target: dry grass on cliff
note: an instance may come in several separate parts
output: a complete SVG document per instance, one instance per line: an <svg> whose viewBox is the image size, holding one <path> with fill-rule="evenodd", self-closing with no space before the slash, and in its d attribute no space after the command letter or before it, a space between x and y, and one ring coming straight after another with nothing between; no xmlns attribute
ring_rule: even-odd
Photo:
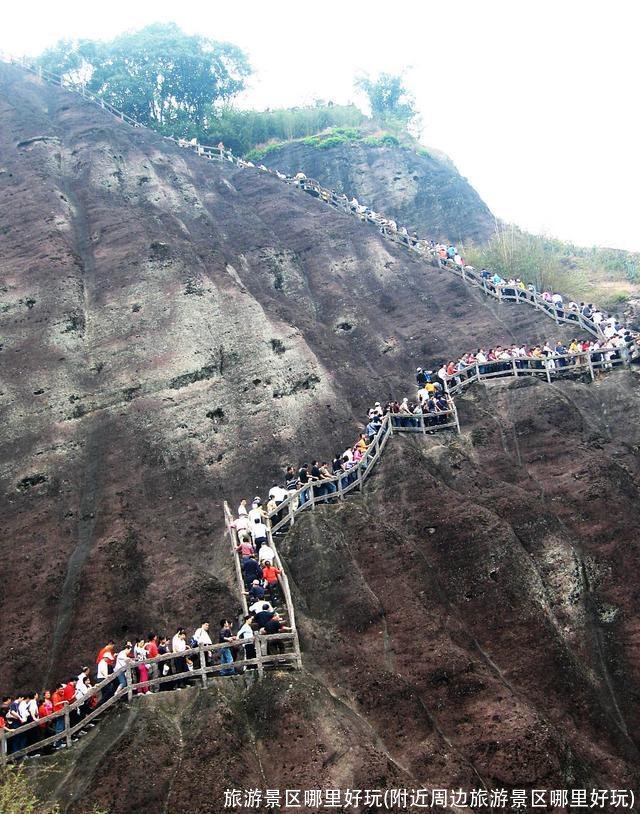
<svg viewBox="0 0 640 814"><path fill-rule="evenodd" d="M0 814L60 814L59 804L40 800L34 792L32 787L28 781L24 766L9 766L0 770ZM94 807L93 814L108 814L107 811Z"/></svg>
<svg viewBox="0 0 640 814"><path fill-rule="evenodd" d="M497 227L493 236L486 244L479 246L464 246L465 259L476 267L495 270L506 278L513 276L518 277L527 283L534 283L539 290L547 289L564 292L577 301L595 302L610 310L616 310L630 298L640 294L640 258L634 254L611 249L577 247L546 236L527 233L513 226L503 225Z"/></svg>

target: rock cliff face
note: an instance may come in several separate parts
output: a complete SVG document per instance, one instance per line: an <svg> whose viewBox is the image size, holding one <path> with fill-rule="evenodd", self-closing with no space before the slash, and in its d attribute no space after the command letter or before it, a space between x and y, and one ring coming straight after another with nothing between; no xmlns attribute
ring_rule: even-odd
<svg viewBox="0 0 640 814"><path fill-rule="evenodd" d="M293 587L304 653L303 674L273 674L261 685L223 678L209 691L193 690L139 699L110 717L64 756L46 761L47 773L33 769L45 792L63 801L63 812L89 814L95 801L112 812L167 810L176 812L221 810L226 788L629 788L638 793L637 709L640 673L636 644L638 601L634 578L638 568L640 405L636 373L615 375L591 386L577 381L549 386L542 382L502 383L471 389L459 401L464 433L459 437L393 438L363 495L301 517L282 543ZM204 769L207 783L196 782Z"/></svg>
<svg viewBox="0 0 640 814"><path fill-rule="evenodd" d="M264 491L285 463L327 454L351 440L370 401L411 392L412 369L475 346L556 337L555 326L531 310L492 303L457 280L386 244L375 231L262 173L209 163L142 130L132 130L70 95L2 66L0 77L0 547L5 576L0 591L0 684L16 691L67 677L108 637L191 624L238 610L222 526L221 500ZM596 383L502 385L470 392L461 400L462 439L394 440L365 496L304 518L283 544L298 602L306 672L252 687L224 681L215 689L135 701L39 777L71 812L92 811L94 801L116 812L220 810L220 793L227 787L567 785L637 786L637 590L639 398L635 373L622 373ZM210 768L211 787L198 786L204 764Z"/></svg>
<svg viewBox="0 0 640 814"><path fill-rule="evenodd" d="M530 311L503 308L467 291L461 282L387 245L375 231L263 173L214 164L167 144L150 132L132 129L78 98L5 66L0 71L0 317L1 321L0 460L2 557L8 572L21 576L3 583L0 677L11 688L28 687L45 667L46 683L76 667L109 634L198 621L201 614L228 606L226 550L220 554L221 498L263 489L288 461L328 453L354 435L365 406L373 399L408 392L415 363L437 359L476 344L546 337L550 325Z"/></svg>
<svg viewBox="0 0 640 814"><path fill-rule="evenodd" d="M327 187L344 193L350 198L355 195L359 201L384 214L422 236L449 241L461 242L468 241L483 242L494 232L494 218L486 205L466 179L462 177L451 163L434 155L421 155L410 149L402 147L367 146L356 142L326 149L315 148L298 142L293 142L268 154L263 160L266 166L292 175L300 171Z"/></svg>

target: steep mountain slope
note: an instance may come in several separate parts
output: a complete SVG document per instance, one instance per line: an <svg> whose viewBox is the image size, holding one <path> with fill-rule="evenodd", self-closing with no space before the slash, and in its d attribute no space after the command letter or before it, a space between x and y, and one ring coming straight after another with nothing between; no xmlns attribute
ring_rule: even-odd
<svg viewBox="0 0 640 814"><path fill-rule="evenodd" d="M640 665L636 647L638 604L635 576L639 567L640 403L636 372L613 375L596 383L501 382L471 389L459 400L463 436L394 437L362 496L303 515L281 544L294 586L305 668L302 674L278 674L246 687L243 679L220 680L213 689L137 699L129 709L121 709L66 754L45 761L46 772L34 771L42 790L61 799L64 812L90 813L95 802L115 814L131 811L221 811L226 789L401 788L496 789L632 788L637 796L639 784L637 736Z"/></svg>
<svg viewBox="0 0 640 814"><path fill-rule="evenodd" d="M68 92L42 85L18 69L0 67L0 346L0 488L2 495L0 538L6 572L17 576L3 583L0 677L4 687L27 688L42 675L46 683L71 671L108 635L201 622L200 616L236 609L229 591L229 564L221 538L221 498L262 489L287 461L330 452L354 435L364 408L373 399L407 392L414 362L433 361L473 345L543 339L553 326L531 310L502 307L468 291L460 281L390 247L373 231L261 172L216 165L166 144L151 132L132 129Z"/></svg>
<svg viewBox="0 0 640 814"><path fill-rule="evenodd" d="M346 194L350 198L354 196L361 202L423 236L455 242L473 241L481 242L489 238L494 230L494 218L476 191L451 163L435 155L418 153L406 147L369 146L362 142L354 142L327 148L309 146L301 142L292 142L270 152L260 160L267 166L293 175L301 170L327 187Z"/></svg>

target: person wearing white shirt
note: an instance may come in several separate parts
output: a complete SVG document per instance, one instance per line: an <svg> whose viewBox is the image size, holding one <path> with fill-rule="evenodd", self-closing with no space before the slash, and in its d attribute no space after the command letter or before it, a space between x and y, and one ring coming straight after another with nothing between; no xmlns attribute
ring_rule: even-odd
<svg viewBox="0 0 640 814"><path fill-rule="evenodd" d="M254 546L257 548L259 548L260 543L266 542L267 538L267 528L265 524L260 521L261 520L256 519L251 525L250 529L253 538Z"/></svg>
<svg viewBox="0 0 640 814"><path fill-rule="evenodd" d="M237 519L231 524L236 530L238 537L239 541L248 540L249 538L249 519L246 513L243 515L239 515Z"/></svg>
<svg viewBox="0 0 640 814"><path fill-rule="evenodd" d="M90 676L90 667L84 666L77 677L77 685L83 684L85 678Z"/></svg>
<svg viewBox="0 0 640 814"><path fill-rule="evenodd" d="M187 660L185 656L181 655L187 648L186 639L186 632L184 628L179 628L172 639L171 649L174 654L178 654L172 659L173 674L187 673L188 669ZM173 686L177 689L181 689L184 684L184 679L178 679Z"/></svg>
<svg viewBox="0 0 640 814"><path fill-rule="evenodd" d="M254 634L252 626L253 618L252 614L244 616L244 623L237 632L237 637L243 644L245 652L244 659L252 659L256 658L256 652L254 640ZM250 666L249 669L256 669Z"/></svg>
<svg viewBox="0 0 640 814"><path fill-rule="evenodd" d="M274 484L269 492L269 498L275 500L276 504L280 503L285 500L288 496L288 492L283 488L275 484Z"/></svg>
<svg viewBox="0 0 640 814"><path fill-rule="evenodd" d="M212 644L212 640L209 633L209 622L204 622L194 633L193 638L198 645L207 646ZM212 653L209 652L205 654L205 660L206 664L210 664Z"/></svg>
<svg viewBox="0 0 640 814"><path fill-rule="evenodd" d="M269 562L273 563L275 556L275 552L268 544L264 543L260 548L258 554L258 562L261 563L265 562Z"/></svg>
<svg viewBox="0 0 640 814"><path fill-rule="evenodd" d="M39 697L38 693L32 693L27 699L27 712L30 719L35 721L39 719L38 705L38 701Z"/></svg>
<svg viewBox="0 0 640 814"><path fill-rule="evenodd" d="M81 674L83 677L78 679L76 684L75 699L80 704L77 708L77 715L79 720L82 720L90 711L90 710L86 702L88 694L92 688L90 679L88 675Z"/></svg>
<svg viewBox="0 0 640 814"><path fill-rule="evenodd" d="M117 655L114 671L117 671L121 668L129 666L134 663L131 657L132 651L132 646L128 643ZM118 691L124 690L127 685L126 671L122 671L118 676Z"/></svg>
<svg viewBox="0 0 640 814"><path fill-rule="evenodd" d="M108 677L109 673L109 666L110 662L107 658L103 657L98 664L97 669L97 677L98 681L101 681Z"/></svg>
<svg viewBox="0 0 640 814"><path fill-rule="evenodd" d="M287 499L289 495L287 490L275 484L274 484L269 492L269 498L274 502L276 509ZM282 512L278 512L273 518L273 523L278 523L282 518Z"/></svg>
<svg viewBox="0 0 640 814"><path fill-rule="evenodd" d="M273 612L274 609L270 602L268 602L264 599L260 599L255 602L249 607L249 611L252 615L264 609L264 606L267 605L266 611Z"/></svg>
<svg viewBox="0 0 640 814"><path fill-rule="evenodd" d="M212 640L208 632L209 628L209 622L204 622L195 632L193 637L196 642L200 645L206 646L212 644Z"/></svg>

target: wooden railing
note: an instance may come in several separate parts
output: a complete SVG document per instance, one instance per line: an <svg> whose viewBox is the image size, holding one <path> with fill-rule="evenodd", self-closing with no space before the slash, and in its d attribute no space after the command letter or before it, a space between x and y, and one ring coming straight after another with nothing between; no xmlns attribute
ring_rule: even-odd
<svg viewBox="0 0 640 814"><path fill-rule="evenodd" d="M589 373L592 382L597 371L608 371L622 367L630 368L633 361L640 359L640 347L636 341L619 348L603 348L564 354L554 354L539 358L518 357L469 365L444 378L444 387L449 399L451 409L445 412L420 414L388 413L384 416L381 426L361 461L348 470L329 478L311 482L289 492L289 496L268 514L270 545L276 550L271 534L294 525L296 515L305 510L314 510L317 504L335 499L342 500L347 494L360 489L380 457L391 435L399 433L431 433L443 430L454 430L460 434L460 426L456 406L453 398L474 382L509 377L538 376L549 382L567 377L577 373ZM234 554L235 550L232 524L233 517L225 500L224 506L226 526L231 535ZM236 556L236 568L239 584L243 584L239 561Z"/></svg>
<svg viewBox="0 0 640 814"><path fill-rule="evenodd" d="M530 357L518 357L469 365L451 375L446 377L445 388L450 395L458 395L473 382L510 376L514 377L535 376L545 378L549 383L553 380L561 379L575 373L588 372L593 382L596 371L606 371L622 367L630 368L632 362L640 358L640 349L635 342L620 348L605 348L562 354L552 354L545 357L534 358Z"/></svg>
<svg viewBox="0 0 640 814"><path fill-rule="evenodd" d="M90 689L83 699L64 704L63 709L14 729L0 730L0 764L40 751L46 747L59 743L71 745L73 736L115 704L125 699L130 703L138 690L158 688L162 685L196 679L206 688L208 676L232 669L255 667L258 677L262 679L266 667L285 665L299 666L299 655L295 653L266 654L268 643L297 641L297 635L294 631L276 634L263 635L255 634L253 642L235 642L231 645L223 644L200 645L196 648L189 648L180 653L169 653L141 661L136 661L115 671L102 681ZM55 734L38 740L18 750L10 752L8 746L11 740L53 723L55 727L57 721L64 721ZM234 660L230 663L207 663L222 650L231 647L242 648L251 643L255 644L256 658ZM194 669L161 676L163 666L177 658L189 658L194 660ZM93 697L106 695L106 700L76 722L72 718ZM144 681L134 681L134 670L141 665L146 666L152 675L157 672L157 677L151 677ZM124 674L127 686L121 687L120 678Z"/></svg>
<svg viewBox="0 0 640 814"><path fill-rule="evenodd" d="M442 412L412 415L400 413L389 413L383 417L380 428L360 461L351 468L332 477L308 483L294 491L272 511L268 513L268 542L276 554L277 567L283 568L273 538L274 533L290 526L295 522L295 516L306 510L314 510L318 504L325 503L330 499L342 500L347 494L360 489L381 456L391 435L399 433L432 433L445 430L453 430L459 433L460 429L456 408L451 399L451 409ZM236 562L236 572L239 584L244 586L239 561L235 549L237 541L233 527L233 516L226 501L224 505L225 523L232 540L232 548ZM286 596L289 592L285 574Z"/></svg>
<svg viewBox="0 0 640 814"><path fill-rule="evenodd" d="M281 571L278 581L285 602L288 625L292 628L290 640L293 648L293 654L296 668L301 669L302 665L299 641L295 619L295 613L289 584L285 567L280 557L273 539L272 530L267 522L267 542L274 552L274 560L272 564ZM239 541L237 533L233 525L233 516L226 500L223 505L225 521L225 525L231 546L231 553L234 560L237 583L245 615L248 611L245 590L245 584L242 572L239 555L236 547Z"/></svg>
<svg viewBox="0 0 640 814"><path fill-rule="evenodd" d="M355 216L360 220L375 226L386 239L410 251L430 263L453 273L462 278L465 283L479 288L487 295L499 300L526 304L552 319L558 324L575 324L594 337L602 338L603 334L598 324L580 313L558 306L544 299L541 294L506 284L496 284L484 278L475 269L460 266L451 261L442 261L428 241L415 237L400 229L393 230L384 224L389 219L380 214L376 217L367 212L359 212L349 201L345 195L323 187L312 179L290 177L260 166L259 171L267 171L291 185L301 189L333 207ZM63 77L33 64L24 59L5 57L6 61L20 66L50 83L80 94L86 100L95 104L131 126L149 128L86 89L84 85L69 82ZM255 167L252 163L235 156L228 150L168 136L159 137L210 160L229 161L242 168Z"/></svg>

